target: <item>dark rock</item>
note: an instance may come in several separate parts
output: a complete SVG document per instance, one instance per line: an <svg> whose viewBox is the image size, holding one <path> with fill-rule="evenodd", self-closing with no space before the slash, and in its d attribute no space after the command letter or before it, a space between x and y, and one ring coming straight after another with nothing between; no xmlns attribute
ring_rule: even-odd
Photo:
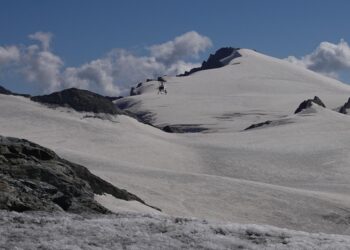
<svg viewBox="0 0 350 250"><path fill-rule="evenodd" d="M131 87L130 92L130 96L134 96L138 94L135 92L135 87Z"/></svg>
<svg viewBox="0 0 350 250"><path fill-rule="evenodd" d="M350 97L347 102L340 108L339 112L343 114L348 114L347 108L348 110L350 107Z"/></svg>
<svg viewBox="0 0 350 250"><path fill-rule="evenodd" d="M136 88L138 88L142 86L144 84L141 82L137 84Z"/></svg>
<svg viewBox="0 0 350 250"><path fill-rule="evenodd" d="M123 113L118 109L115 106L108 98L92 92L75 88L70 88L59 92L55 92L49 95L35 96L30 99L33 101L53 105L61 106L65 107L69 107L77 111L86 112L103 113L117 115Z"/></svg>
<svg viewBox="0 0 350 250"><path fill-rule="evenodd" d="M159 77L158 76L157 81L162 82L166 82L166 81L163 77Z"/></svg>
<svg viewBox="0 0 350 250"><path fill-rule="evenodd" d="M119 99L123 98L123 96L116 96L118 97L110 96L104 96L105 98L112 102Z"/></svg>
<svg viewBox="0 0 350 250"><path fill-rule="evenodd" d="M297 113L301 112L303 110L308 108L312 106L312 103L314 103L325 108L326 107L325 105L319 97L315 96L314 99L309 99L302 102L299 106L294 113L296 114Z"/></svg>
<svg viewBox="0 0 350 250"><path fill-rule="evenodd" d="M146 82L154 81L154 79L146 79Z"/></svg>
<svg viewBox="0 0 350 250"><path fill-rule="evenodd" d="M248 130L257 128L268 125L272 123L272 121L268 120L267 121L259 123L253 124L248 127L245 129L243 130Z"/></svg>
<svg viewBox="0 0 350 250"><path fill-rule="evenodd" d="M174 125L168 125L162 128L163 131L169 133L197 133L209 130L208 128L201 127L200 125L196 124L176 124Z"/></svg>
<svg viewBox="0 0 350 250"><path fill-rule="evenodd" d="M135 200L146 205L145 202L135 195L116 187L91 173L88 169L80 165L70 162L59 157L52 151L29 141L20 139L0 136L0 209L20 212L33 210L48 211L65 211L77 213L89 212L98 213L109 213L109 211L94 200L94 194L112 194L116 199L131 200Z"/></svg>
<svg viewBox="0 0 350 250"><path fill-rule="evenodd" d="M0 94L10 95L13 93L11 91L1 86L0 87Z"/></svg>
<svg viewBox="0 0 350 250"><path fill-rule="evenodd" d="M289 124L294 123L293 119L287 118L283 118L285 119L273 120L274 121L269 120L259 123L253 124L246 128L244 131L259 128L268 127L272 127L276 126L285 125Z"/></svg>
<svg viewBox="0 0 350 250"><path fill-rule="evenodd" d="M0 86L0 94L8 95L21 96L29 98L31 96L27 94L21 94L15 93L7 89L2 86Z"/></svg>
<svg viewBox="0 0 350 250"><path fill-rule="evenodd" d="M201 67L191 69L191 70L177 76L187 76L196 72L203 70L218 68L222 67L226 64L223 61L223 59L231 55L233 55L232 59L231 60L238 57L241 57L241 54L238 52L239 48L227 47L223 47L225 48L221 48L214 53L216 54L210 54L210 55L207 61L203 61Z"/></svg>

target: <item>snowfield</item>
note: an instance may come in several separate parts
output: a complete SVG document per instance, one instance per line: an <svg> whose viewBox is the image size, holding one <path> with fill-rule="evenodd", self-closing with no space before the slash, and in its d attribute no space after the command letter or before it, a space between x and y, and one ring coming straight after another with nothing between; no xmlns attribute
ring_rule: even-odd
<svg viewBox="0 0 350 250"><path fill-rule="evenodd" d="M242 56L233 60L226 67L198 72L187 77L167 77L168 95L157 95L157 82L146 82L139 89L140 95L120 99L116 103L132 112L149 114L155 126L176 125L190 125L209 129L200 133L172 134L139 122L127 116L102 116L96 119L89 114L62 108L53 109L21 97L0 95L0 135L27 139L54 150L61 157L85 166L95 174L112 183L137 195L148 203L162 209L164 216L144 208L139 204L116 201L104 196L95 199L114 211L128 211L151 213L147 216L134 215L127 218L135 222L140 219L167 221L166 215L174 216L195 217L200 219L181 226L181 230L163 235L162 244L170 245L176 241L176 232L186 238L182 230L191 230L193 225L212 236L200 236L193 247L208 244L208 248L224 248L236 244L233 237L250 225L222 226L228 230L226 235L211 233L209 224L201 223L201 219L238 223L268 225L313 233L291 233L296 249L320 249L336 239L349 240L344 236L326 236L318 232L334 234L350 235L350 117L334 111L350 98L350 86L298 67L287 62L266 56L250 50L240 50ZM327 109L315 105L299 114L293 114L300 102L318 95L326 105ZM281 231L267 226L251 227L274 232L266 238L268 246L289 247L276 240ZM88 234L87 224L97 221L113 226L113 216L99 219L74 217L69 217L86 223L82 232ZM272 120L269 125L250 130L243 130L251 124ZM141 239L157 242L154 235L140 233ZM244 241L245 247L254 249L255 243ZM79 235L78 225L71 225L73 231ZM135 236L131 229L135 224L130 223L130 236ZM208 241L214 237L212 246ZM31 215L22 215L29 220Z"/></svg>
<svg viewBox="0 0 350 250"><path fill-rule="evenodd" d="M257 249L299 249L316 250L335 249L340 250L350 249L350 237L346 236L319 234L313 234L283 229L267 226L215 223L202 220L134 213L119 213L115 215L101 216L62 214L32 213L20 213L0 211L0 248L5 250L20 249L50 249L54 250L91 249L189 249Z"/></svg>

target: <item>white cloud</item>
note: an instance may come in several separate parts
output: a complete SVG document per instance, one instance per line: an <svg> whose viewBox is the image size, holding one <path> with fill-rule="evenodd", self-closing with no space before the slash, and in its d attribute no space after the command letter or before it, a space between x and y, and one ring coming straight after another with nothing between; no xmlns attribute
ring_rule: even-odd
<svg viewBox="0 0 350 250"><path fill-rule="evenodd" d="M31 45L26 48L22 53L20 61L21 65L20 70L28 81L36 83L42 86L44 92L48 92L53 91L59 89L61 85L60 72L64 64L61 58L49 51L42 50L36 45Z"/></svg>
<svg viewBox="0 0 350 250"><path fill-rule="evenodd" d="M173 40L160 45L151 46L150 51L150 55L146 56L137 56L129 51L122 49L115 49L110 52L104 57L90 62L79 67L72 68L67 68L63 74L64 82L64 87L77 87L90 89L104 94L113 95L117 95L123 92L129 91L130 84L134 84L147 78L153 78L162 75L176 75L201 65L197 63L186 62L181 59L191 57L195 57L210 46L211 42L209 38L202 36L195 32L189 32L181 36L177 37Z"/></svg>
<svg viewBox="0 0 350 250"><path fill-rule="evenodd" d="M50 44L53 36L52 33L48 32L40 32L40 31L33 34L30 34L29 37L31 39L36 40L40 42L41 42L43 50L48 51L50 48Z"/></svg>
<svg viewBox="0 0 350 250"><path fill-rule="evenodd" d="M103 59L97 59L81 66L77 68L72 67L66 68L63 74L62 87L76 87L80 88L89 89L98 92L111 95L120 95L120 90L115 81L112 74L113 69L112 68L113 66L109 60Z"/></svg>
<svg viewBox="0 0 350 250"><path fill-rule="evenodd" d="M162 75L177 75L200 65L185 60L198 57L199 53L204 51L212 44L210 39L195 32L191 31L175 38L175 39L162 44L151 46L146 50L150 55L138 56L129 51L121 49L114 49L103 57L88 62L76 67L64 67L64 63L62 59L51 51L50 46L53 34L45 32L39 32L29 35L30 39L40 42L40 44L33 44L26 47L11 46L9 47L0 47L0 63L7 64L11 61L17 61L17 68L23 75L27 82L35 83L41 88L43 92L50 92L70 87L76 87L90 90L107 95L119 95L123 92L128 92L131 85L149 78L153 78Z"/></svg>
<svg viewBox="0 0 350 250"><path fill-rule="evenodd" d="M198 57L199 53L204 51L213 45L211 41L208 37L201 35L194 31L191 31L177 37L173 40L158 45L154 45L149 48L152 56L158 60L165 63L167 66L177 61L191 57Z"/></svg>
<svg viewBox="0 0 350 250"><path fill-rule="evenodd" d="M18 61L20 57L20 53L19 49L15 46L10 46L4 47L0 46L0 65L8 64L9 63Z"/></svg>
<svg viewBox="0 0 350 250"><path fill-rule="evenodd" d="M289 56L286 60L290 62L317 72L336 78L339 72L343 70L350 70L350 48L347 42L342 39L338 44L334 44L329 42L323 42L311 53L299 59L293 56Z"/></svg>

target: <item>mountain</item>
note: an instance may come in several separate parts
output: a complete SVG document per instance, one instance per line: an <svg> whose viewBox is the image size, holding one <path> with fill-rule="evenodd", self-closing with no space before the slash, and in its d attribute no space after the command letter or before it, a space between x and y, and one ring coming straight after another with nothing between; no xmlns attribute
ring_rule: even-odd
<svg viewBox="0 0 350 250"><path fill-rule="evenodd" d="M180 217L187 216L201 219L240 223L266 224L296 230L337 234L349 234L350 188L349 179L350 175L348 149L350 142L350 117L336 112L350 96L350 86L283 61L246 49L238 49L240 56L226 62L222 67L198 71L184 77L165 77L168 95L157 95L158 81L152 80L138 85L136 95L113 101L119 108L154 125L150 126L123 114L114 116L107 120L101 120L77 111L49 108L26 98L4 95L0 95L0 134L28 139L53 150L63 158L86 167L94 174L116 186L137 194L151 204L162 209L164 214ZM129 201L116 201L107 195L100 195L95 199L111 211L148 211ZM295 108L303 101L317 95L326 105L326 109L313 102L299 113L294 114ZM246 130L249 126L259 123L263 125Z"/></svg>
<svg viewBox="0 0 350 250"><path fill-rule="evenodd" d="M113 105L112 101L119 98L105 97L95 93L85 90L75 88L71 88L61 91L52 93L48 95L36 96L31 97L32 101L43 103L45 104L72 108L77 111L89 112L98 113L103 113L115 115L122 113Z"/></svg>
<svg viewBox="0 0 350 250"><path fill-rule="evenodd" d="M267 56L249 49L240 49L236 51L242 56L233 59L220 68L200 71L185 77L167 77L166 87L168 91L168 96L157 96L158 81L152 81L146 82L136 89L139 95L121 99L116 102L118 106L131 112L141 112L153 114L153 124L160 127L171 125L196 125L201 128L238 131L243 129L254 123L263 122L267 120L271 120L294 113L296 107L304 100L316 95L322 99L330 109L335 109L344 104L350 95L350 87L336 80L318 74L285 61Z"/></svg>

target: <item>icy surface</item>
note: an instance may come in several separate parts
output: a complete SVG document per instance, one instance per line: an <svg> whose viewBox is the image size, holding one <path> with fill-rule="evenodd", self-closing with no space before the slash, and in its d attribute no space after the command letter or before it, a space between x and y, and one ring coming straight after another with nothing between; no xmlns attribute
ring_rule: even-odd
<svg viewBox="0 0 350 250"><path fill-rule="evenodd" d="M55 215L42 213L30 213L20 214L13 212L0 211L0 248L5 250L20 249L32 250L37 249L50 249L54 250L75 249L206 249L299 249L315 250L332 249L350 249L350 237L341 235L313 234L277 228L269 226L232 224L211 222L200 220L146 214L128 213L121 213L114 215L96 217L87 215L83 216L68 214Z"/></svg>
<svg viewBox="0 0 350 250"><path fill-rule="evenodd" d="M135 111L149 111L155 114L153 119L157 125L168 124L197 124L210 128L208 132L189 134L169 134L125 116L95 118L91 115L64 109L51 109L21 97L0 95L0 134L28 139L53 150L62 157L85 166L104 179L137 195L148 203L161 208L164 213L175 216L186 216L240 223L268 224L280 227L318 233L350 234L350 117L331 110L342 105L350 97L350 87L338 82L282 61L247 50L241 50L242 57L235 59L226 67L195 73L189 77L167 78L168 95L157 95L156 82L148 82L142 87L143 94L127 98ZM318 96L326 103L327 109L315 106L297 115L292 114L301 101ZM249 125L267 120L274 121L269 125L244 132Z"/></svg>

